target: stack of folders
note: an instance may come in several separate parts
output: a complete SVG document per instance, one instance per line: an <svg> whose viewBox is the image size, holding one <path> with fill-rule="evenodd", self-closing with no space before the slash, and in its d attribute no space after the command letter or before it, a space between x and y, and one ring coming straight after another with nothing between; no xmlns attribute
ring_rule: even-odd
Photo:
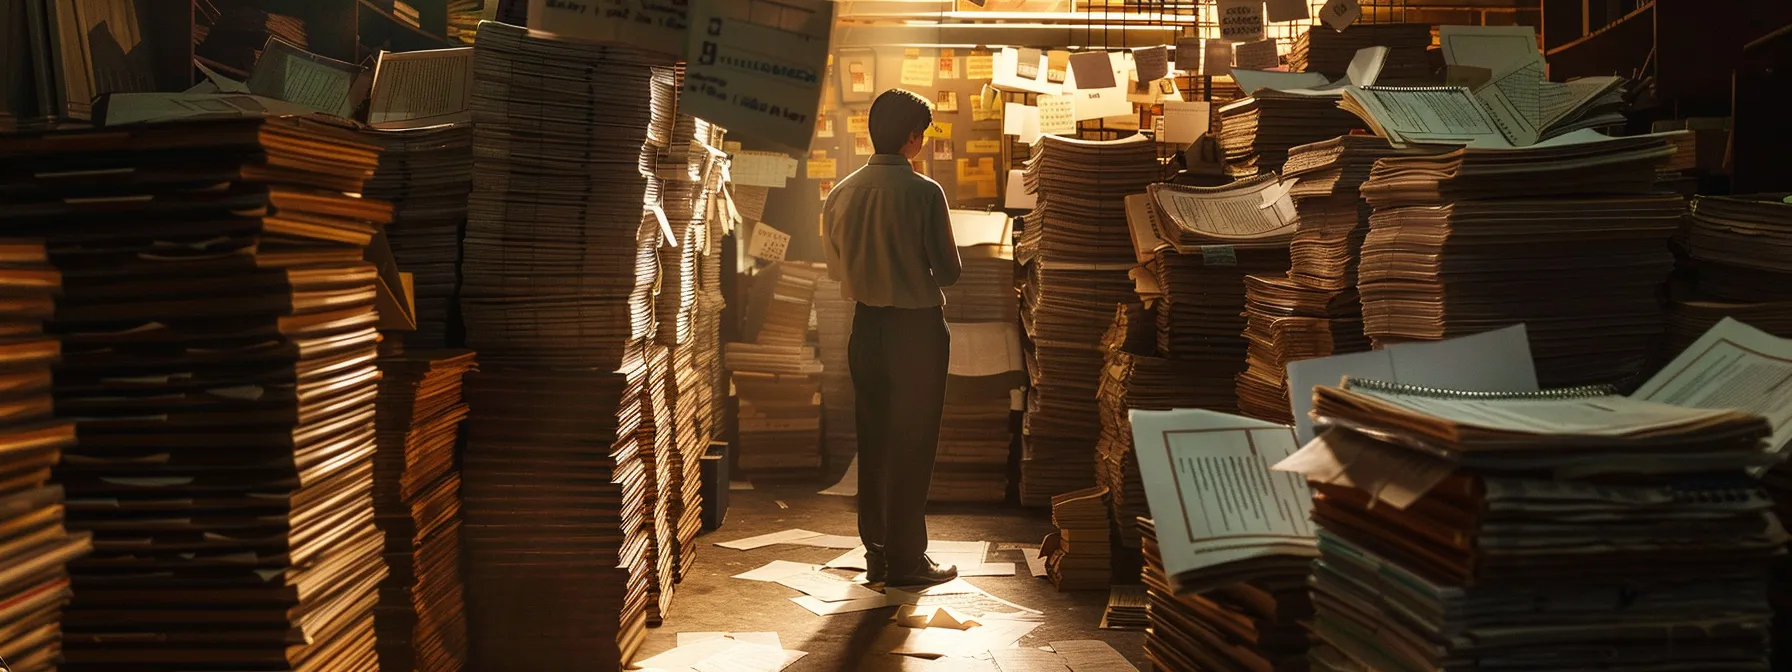
<svg viewBox="0 0 1792 672"><path fill-rule="evenodd" d="M1147 653L1162 670L1305 670L1307 637L1301 622L1312 614L1304 589L1315 547L1307 485L1301 476L1272 470L1272 466L1297 450L1293 431L1288 426L1203 410L1186 409L1167 411L1135 411L1131 418L1152 516L1142 519L1143 580L1148 590Z"/></svg>
<svg viewBox="0 0 1792 672"><path fill-rule="evenodd" d="M1426 23L1362 23L1358 22L1339 32L1323 26L1311 27L1296 37L1288 55L1289 71L1324 73L1335 78L1346 73L1352 60L1360 49L1377 46L1389 48L1377 80L1384 85L1411 85L1433 83L1434 66L1428 52L1433 42L1433 26Z"/></svg>
<svg viewBox="0 0 1792 672"><path fill-rule="evenodd" d="M563 40L499 22L481 23L474 63L475 179L464 251L462 303L468 345L480 351L481 368L466 378L470 404L463 479L467 589L477 667L512 670L566 669L569 665L607 667L625 665L643 641L649 604L661 605L668 585L661 570L658 502L660 446L641 435L640 427L668 415L653 397L670 367L664 351L652 347L658 321L654 306L662 235L661 216L647 207L658 203L657 158L672 137L674 77L670 64L639 50Z"/></svg>
<svg viewBox="0 0 1792 672"><path fill-rule="evenodd" d="M50 329L62 339L63 358L55 377L56 411L77 419L78 446L65 448L55 476L68 493L67 525L94 534L94 554L69 566L75 595L64 618L64 653L70 669L368 669L376 664L374 606L387 571L372 500L377 386L376 269L361 259L374 234L391 216L388 204L356 196L376 167L379 148L353 133L297 120L256 119L175 124L0 138L0 161L33 170L10 176L0 222L8 232L45 238L64 285Z"/></svg>
<svg viewBox="0 0 1792 672"><path fill-rule="evenodd" d="M1109 520L1103 500L1107 493L1106 487L1097 486L1057 495L1052 498L1052 518L1058 531L1048 536L1042 544L1040 554L1045 557L1048 576L1059 591L1088 590L1107 590L1111 581L1111 557Z"/></svg>
<svg viewBox="0 0 1792 672"><path fill-rule="evenodd" d="M829 474L841 475L857 454L857 440L855 394L850 371L849 347L855 303L841 296L842 287L838 281L823 277L818 279L814 302L819 346L822 365L821 388L825 449Z"/></svg>
<svg viewBox="0 0 1792 672"><path fill-rule="evenodd" d="M1406 341L1443 339L1522 322L1527 326L1540 383L1550 386L1621 382L1640 373L1666 328L1657 293L1674 264L1667 246L1685 207L1680 196L1655 192L1655 167L1675 151L1669 139L1660 135L1610 139L1585 130L1571 138L1518 149L1463 148L1435 156L1399 156L1380 159L1360 191L1374 209L1359 272L1365 331L1377 347Z"/></svg>
<svg viewBox="0 0 1792 672"><path fill-rule="evenodd" d="M1018 324L1007 322L947 322L950 333L950 352L945 403L928 501L939 502L1003 502L1007 492L1007 475L1012 437L1009 421L1015 392L1024 385L1025 376Z"/></svg>
<svg viewBox="0 0 1792 672"><path fill-rule="evenodd" d="M1312 287L1286 277L1252 275L1246 278L1246 318L1247 362L1245 370L1237 376L1237 392L1240 411L1248 416L1288 424L1293 423L1285 368L1289 362L1368 350L1370 345L1363 332L1358 299L1354 290L1333 291Z"/></svg>
<svg viewBox="0 0 1792 672"><path fill-rule="evenodd" d="M3 398L13 409L0 424L0 546L7 549L5 572L0 572L0 635L0 654L14 670L54 670L61 651L62 610L70 595L67 563L92 549L89 532L69 533L64 530L63 487L48 483L62 450L76 441L73 423L52 420L52 367L60 350L56 340L44 334L43 322L50 317L61 280L58 272L49 265L42 241L0 240L0 290L7 300L0 308L0 374L11 382Z"/></svg>
<svg viewBox="0 0 1792 672"><path fill-rule="evenodd" d="M1681 351L1725 317L1732 317L1778 336L1792 336L1792 262L1788 262L1788 250L1792 245L1792 206L1782 194L1738 196L1701 196L1694 200L1686 238L1693 269L1691 286L1676 288L1669 328L1670 352Z"/></svg>
<svg viewBox="0 0 1792 672"><path fill-rule="evenodd" d="M467 219L468 195L472 188L473 132L470 123L406 131L369 131L370 137L384 146L378 168L366 188L365 196L393 203L393 221L385 230L398 268L413 275L417 330L404 337L407 346L438 349L448 344L450 331L458 333L458 326L450 326L458 317L458 289L461 240Z"/></svg>
<svg viewBox="0 0 1792 672"><path fill-rule="evenodd" d="M381 357L377 425L378 441L374 459L374 505L377 523L384 535L389 576L382 585L375 617L381 669L462 670L469 655L460 566L460 479L453 460L460 426L469 411L462 394L462 377L474 367L474 352L463 350L411 350L402 355Z"/></svg>
<svg viewBox="0 0 1792 672"><path fill-rule="evenodd" d="M1239 178L1272 174L1281 169L1293 147L1340 136L1365 127L1361 119L1339 108L1335 97L1283 93L1269 89L1259 89L1250 96L1221 107L1216 116L1219 126L1217 138L1224 157L1227 175Z"/></svg>
<svg viewBox="0 0 1792 672"><path fill-rule="evenodd" d="M1765 418L1732 410L1671 407L1585 388L1514 394L1456 392L1347 379L1344 387L1316 387L1314 416L1331 428L1281 467L1304 474L1312 484L1321 555L1313 568L1315 669L1421 670L1548 666L1553 669L1768 669L1768 569L1784 555L1787 538L1767 497L1745 471L1778 461L1763 441L1773 431Z"/></svg>
<svg viewBox="0 0 1792 672"><path fill-rule="evenodd" d="M1102 426L1098 447L1097 482L1108 489L1109 511L1124 546L1137 549L1140 542L1135 520L1150 513L1133 445L1133 434L1128 414L1131 409L1163 410L1190 405L1197 394L1199 378L1195 369L1189 363L1156 356L1156 321L1151 311L1136 304L1119 306L1103 342L1106 360L1098 395Z"/></svg>
<svg viewBox="0 0 1792 672"><path fill-rule="evenodd" d="M1295 218L1287 202L1286 187L1271 175L1211 188L1158 184L1150 186L1151 207L1142 214L1163 243L1156 246L1154 268L1164 299L1157 309L1159 354L1188 363L1199 371L1200 388L1187 407L1232 411L1238 408L1235 378L1246 369L1245 277L1249 275L1281 274L1287 272L1290 240L1295 228Z"/></svg>
<svg viewBox="0 0 1792 672"><path fill-rule="evenodd" d="M1027 216L1015 256L1026 268L1022 318L1030 340L1027 369L1030 375L1020 489L1022 505L1045 506L1053 495L1089 486L1094 472L1093 447L1100 431L1099 415L1093 403L1103 358L1098 343L1116 304L1129 301L1135 293L1128 273L1136 263L1128 239L1123 197L1140 192L1160 174L1154 146L1143 134L1113 141L1084 141L1048 135L1035 144L1024 175L1027 190L1037 196L1037 207Z"/></svg>

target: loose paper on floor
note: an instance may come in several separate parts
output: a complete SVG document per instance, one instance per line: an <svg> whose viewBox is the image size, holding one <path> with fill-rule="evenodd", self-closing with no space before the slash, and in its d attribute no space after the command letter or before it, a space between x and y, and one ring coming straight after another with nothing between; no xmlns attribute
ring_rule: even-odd
<svg viewBox="0 0 1792 672"><path fill-rule="evenodd" d="M715 546L738 550L751 550L771 545L792 543L796 540L820 536L821 533L798 529L789 529L778 532L771 533L725 542L717 542Z"/></svg>
<svg viewBox="0 0 1792 672"><path fill-rule="evenodd" d="M817 494L836 496L852 497L857 495L858 485L858 460L855 456L838 482L826 489L822 490Z"/></svg>
<svg viewBox="0 0 1792 672"><path fill-rule="evenodd" d="M800 539L789 542L795 545L834 549L851 549L860 546L860 538L855 536L823 534L817 536Z"/></svg>
<svg viewBox="0 0 1792 672"><path fill-rule="evenodd" d="M726 638L748 643L782 648L779 635L775 632L679 632L677 636L677 643L680 647L708 640Z"/></svg>
<svg viewBox="0 0 1792 672"><path fill-rule="evenodd" d="M779 672L797 660L805 656L807 652L784 650L780 648L746 643L742 642L735 646L716 653L690 667L696 672Z"/></svg>
<svg viewBox="0 0 1792 672"><path fill-rule="evenodd" d="M1073 640L1069 641L1052 641L1051 645L1059 657L1072 672L1121 672L1138 670L1127 659L1106 642L1099 640Z"/></svg>
<svg viewBox="0 0 1792 672"><path fill-rule="evenodd" d="M775 582L824 601L831 602L878 598L880 594L861 585L833 575L816 571L786 575Z"/></svg>
<svg viewBox="0 0 1792 672"><path fill-rule="evenodd" d="M821 569L820 565L779 560L774 560L766 565L750 571L735 575L732 578L766 582L774 582L786 576L807 572L811 572Z"/></svg>
<svg viewBox="0 0 1792 672"><path fill-rule="evenodd" d="M869 598L831 602L821 600L812 596L804 595L789 600L819 616L827 616L872 610L894 605L886 596L881 595L875 598Z"/></svg>

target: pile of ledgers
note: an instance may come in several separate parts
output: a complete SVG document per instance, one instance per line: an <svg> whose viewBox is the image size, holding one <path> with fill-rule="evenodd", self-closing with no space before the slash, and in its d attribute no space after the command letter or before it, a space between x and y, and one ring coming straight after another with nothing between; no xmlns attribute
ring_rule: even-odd
<svg viewBox="0 0 1792 672"><path fill-rule="evenodd" d="M0 422L0 439L7 448L0 450L0 548L7 548L7 569L0 577L0 642L0 654L14 670L53 670L61 652L62 610L70 595L67 563L92 549L90 532L67 533L63 526L63 487L48 482L63 449L75 444L74 423L52 419L51 369L60 349L55 339L44 334L43 323L54 309L53 298L62 283L59 274L49 264L43 243L8 238L0 241L0 290L8 300L0 309L0 328L5 334L5 353L0 356L0 371L14 381L2 398L16 410Z"/></svg>
<svg viewBox="0 0 1792 672"><path fill-rule="evenodd" d="M1135 522L1142 535L1142 578L1147 590L1147 615L1149 623L1145 640L1145 653L1157 670L1307 670L1308 632L1303 624L1313 613L1304 575L1264 576L1241 582L1223 584L1203 592L1177 590L1165 570L1152 518L1142 517Z"/></svg>
<svg viewBox="0 0 1792 672"><path fill-rule="evenodd" d="M48 329L61 338L63 355L54 377L57 413L74 418L79 445L65 447L54 476L67 492L67 526L94 533L94 553L69 565L74 597L63 617L65 665L85 669L373 669L377 664L373 610L386 569L372 501L377 384L376 270L361 259L391 207L358 195L377 164L378 147L357 134L306 121L253 118L0 138L0 160L32 170L9 174L0 226L12 234L45 239L64 286ZM6 553L8 567L33 567L22 551ZM55 445L53 430L33 441Z"/></svg>
<svg viewBox="0 0 1792 672"><path fill-rule="evenodd" d="M528 670L621 666L631 659L644 638L650 602L659 610L671 585L657 548L667 516L649 496L667 490L657 481L660 444L641 435L641 426L665 417L663 395L655 396L653 373L666 370L665 350L654 345L661 225L648 205L659 203L655 160L672 135L674 78L670 63L643 51L564 40L498 22L481 23L474 63L475 176L464 255L462 302L469 344L480 352L481 370L466 377L470 414L463 468L463 512L469 617L478 668Z"/></svg>
<svg viewBox="0 0 1792 672"><path fill-rule="evenodd" d="M1023 358L1018 325L1011 322L948 322L951 344L945 400L935 463L928 501L949 502L1000 502L1006 498L1008 466L1013 435L1009 426L1015 391L1024 386Z"/></svg>
<svg viewBox="0 0 1792 672"><path fill-rule="evenodd" d="M756 275L748 312L749 332L754 334L754 343L727 343L725 355L734 395L738 398L736 464L747 476L768 479L814 478L822 467L820 385L824 368L814 347L808 345L811 306L823 269L797 262L784 262L765 268Z"/></svg>
<svg viewBox="0 0 1792 672"><path fill-rule="evenodd" d="M379 165L364 191L366 196L393 204L393 221L384 229L398 268L412 274L417 328L404 339L411 347L442 348L458 337L458 294L461 241L467 218L468 195L472 188L473 130L469 123L414 130L368 132L369 138L384 146Z"/></svg>
<svg viewBox="0 0 1792 672"><path fill-rule="evenodd" d="M1778 336L1792 336L1792 260L1792 206L1782 194L1739 196L1699 196L1693 202L1685 233L1693 278L1689 286L1676 288L1669 323L1669 352L1679 352L1725 317L1732 317Z"/></svg>
<svg viewBox="0 0 1792 672"><path fill-rule="evenodd" d="M1376 83L1383 85L1409 85L1430 83L1435 69L1428 53L1433 41L1432 25L1424 23L1362 23L1358 22L1339 32L1323 26L1313 26L1296 37L1287 56L1289 72L1320 72L1335 78L1345 74L1352 60L1360 49L1376 46L1389 47Z"/></svg>
<svg viewBox="0 0 1792 672"><path fill-rule="evenodd" d="M1227 175L1239 178L1273 174L1282 168L1293 147L1348 134L1365 126L1360 118L1339 108L1336 97L1285 93L1270 89L1258 89L1247 97L1221 107L1216 116L1218 141L1223 154Z"/></svg>
<svg viewBox="0 0 1792 672"><path fill-rule="evenodd" d="M1735 411L1666 406L1583 389L1503 396L1349 381L1343 388L1316 387L1314 416L1330 429L1282 466L1304 473L1311 482L1321 555L1313 569L1313 667L1326 670L1627 669L1767 670L1770 611L1766 595L1770 565L1785 554L1786 535L1748 469L1777 461L1762 441L1773 432L1765 418ZM1368 466L1401 464L1400 473ZM1349 466L1337 467L1339 455L1350 455Z"/></svg>
<svg viewBox="0 0 1792 672"><path fill-rule="evenodd" d="M1153 264L1164 299L1157 309L1159 355L1186 363L1197 376L1197 390L1185 407L1231 412L1239 408L1235 378L1245 370L1248 345L1245 317L1247 275L1284 274L1288 268L1290 239L1295 229L1295 216L1286 196L1286 186L1271 174L1221 187L1192 187L1158 183L1150 186L1156 218L1154 226L1162 243L1157 246Z"/></svg>
<svg viewBox="0 0 1792 672"><path fill-rule="evenodd" d="M827 277L817 279L814 303L819 353L822 365L821 394L826 462L831 475L840 475L857 455L857 441L855 395L851 376L848 353L855 302L842 297L840 282Z"/></svg>
<svg viewBox="0 0 1792 672"><path fill-rule="evenodd" d="M1094 473L1093 447L1100 432L1099 414L1093 403L1103 357L1098 343L1116 304L1129 301L1135 294L1128 272L1135 265L1123 202L1125 195L1140 193L1161 174L1154 145L1142 134L1115 141L1086 141L1047 135L1035 144L1024 175L1026 189L1037 197L1036 208L1026 216L1015 258L1026 267L1022 319L1032 346L1027 353L1028 389L1019 499L1023 505L1046 506L1053 495L1089 486Z"/></svg>
<svg viewBox="0 0 1792 672"><path fill-rule="evenodd" d="M1043 540L1039 553L1044 558L1048 577L1059 591L1084 590L1107 590L1111 581L1110 527L1104 500L1108 490L1104 487L1096 486L1054 496L1051 503L1053 524L1059 530Z"/></svg>
<svg viewBox="0 0 1792 672"><path fill-rule="evenodd" d="M460 562L460 478L453 461L460 425L469 409L462 399L462 376L474 367L474 353L466 350L409 350L400 354L383 354L379 361L380 375L373 493L376 522L385 537L385 556L390 571L374 614L382 669L458 670L465 666L468 652Z"/></svg>
<svg viewBox="0 0 1792 672"><path fill-rule="evenodd" d="M1137 549L1140 541L1137 519L1150 513L1134 447L1129 411L1133 409L1160 410L1189 406L1195 397L1199 379L1190 363L1156 356L1156 322L1151 310L1136 304L1124 304L1119 307L1103 342L1105 361L1098 396L1102 426L1098 444L1097 482L1108 490L1107 499L1110 515L1124 546Z"/></svg>
<svg viewBox="0 0 1792 672"><path fill-rule="evenodd" d="M1655 190L1656 166L1674 153L1670 139L1660 135L1609 139L1591 131L1580 131L1534 146L1515 149L1462 148L1434 156L1395 156L1379 159L1360 192L1374 209L1357 279L1367 333L1375 346L1476 333L1519 322L1526 324L1542 385L1553 386L1622 382L1641 373L1666 325L1656 294L1674 264L1667 245L1685 208L1680 197Z"/></svg>

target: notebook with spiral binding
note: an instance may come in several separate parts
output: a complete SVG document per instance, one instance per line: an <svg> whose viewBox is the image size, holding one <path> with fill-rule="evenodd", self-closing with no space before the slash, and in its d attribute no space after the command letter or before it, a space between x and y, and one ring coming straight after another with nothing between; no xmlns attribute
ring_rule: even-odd
<svg viewBox="0 0 1792 672"><path fill-rule="evenodd" d="M1374 131L1398 144L1411 143L1462 144L1480 147L1526 147L1579 128L1604 125L1603 118L1593 118L1594 109L1619 91L1625 80L1614 77L1588 78L1571 84L1544 81L1541 63L1498 75L1494 80L1474 89L1456 86L1400 87L1371 86L1346 86L1340 107L1363 118Z"/></svg>

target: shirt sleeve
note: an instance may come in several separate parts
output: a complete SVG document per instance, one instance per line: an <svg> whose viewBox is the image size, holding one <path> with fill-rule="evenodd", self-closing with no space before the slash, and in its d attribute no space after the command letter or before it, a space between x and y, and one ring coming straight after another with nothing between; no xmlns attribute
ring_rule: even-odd
<svg viewBox="0 0 1792 672"><path fill-rule="evenodd" d="M826 261L827 272L830 279L839 282L844 281L844 271L841 252L839 248L837 227L838 223L834 210L831 206L838 192L832 191L824 202L822 211L823 221L823 244Z"/></svg>
<svg viewBox="0 0 1792 672"><path fill-rule="evenodd" d="M953 286L961 276L962 264L953 234L943 189L936 184L934 188L934 200L929 208L926 235L927 241L926 246L928 259L935 282L941 287Z"/></svg>

